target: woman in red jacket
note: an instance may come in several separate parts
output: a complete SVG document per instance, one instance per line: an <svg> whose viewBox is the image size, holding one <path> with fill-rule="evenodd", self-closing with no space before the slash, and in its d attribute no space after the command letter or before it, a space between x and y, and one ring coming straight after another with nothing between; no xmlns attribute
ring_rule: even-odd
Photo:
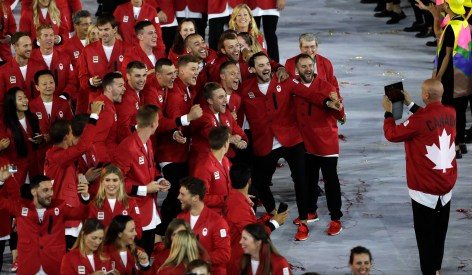
<svg viewBox="0 0 472 275"><path fill-rule="evenodd" d="M172 243L174 237L177 232L187 230L192 231L191 227L187 221L183 219L173 219L169 224L165 233L163 243L163 247L158 251L154 250L153 255L154 261L153 265L153 269L156 270L165 262L169 255Z"/></svg>
<svg viewBox="0 0 472 275"><path fill-rule="evenodd" d="M58 8L55 0L33 0L32 4L32 8L24 11L21 16L19 30L22 31L27 32L33 41L36 40L37 33L36 32L36 28L44 24L50 24L54 31L54 45L62 45L65 41L69 39L69 25L67 20ZM39 46L34 41L33 45Z"/></svg>
<svg viewBox="0 0 472 275"><path fill-rule="evenodd" d="M11 37L16 31L16 21L13 15L9 4L5 3L5 0L0 0L0 58L0 62L4 63L8 61L12 58L11 43Z"/></svg>
<svg viewBox="0 0 472 275"><path fill-rule="evenodd" d="M106 252L110 257L115 268L121 275L150 274L150 264L148 255L141 249L137 247L134 241L137 234L136 231L136 226L133 220L130 216L118 215L113 218L107 230L104 243Z"/></svg>
<svg viewBox="0 0 472 275"><path fill-rule="evenodd" d="M187 230L183 230L176 233L172 242L171 248L169 256L161 267L158 269L157 274L160 275L178 275L185 274L187 266L193 260L201 258L201 249L195 235L192 231Z"/></svg>
<svg viewBox="0 0 472 275"><path fill-rule="evenodd" d="M141 238L142 230L139 208L134 198L130 198L126 193L124 187L124 178L121 170L115 164L111 164L103 168L101 176L100 185L96 196L93 202L89 204L89 218L96 218L102 222L106 228L109 226L113 218L117 215L131 216L136 226L137 238Z"/></svg>
<svg viewBox="0 0 472 275"><path fill-rule="evenodd" d="M63 256L60 275L70 275L89 274L94 275L115 274L119 274L116 270L113 271L111 260L109 256L103 253L103 249L104 227L102 223L96 219L87 219L84 223L80 233L72 250Z"/></svg>
<svg viewBox="0 0 472 275"><path fill-rule="evenodd" d="M252 35L259 43L265 49L264 42L264 36L259 30L250 8L245 4L241 4L236 6L233 11L230 18L228 25L230 29L235 30L237 33L246 32Z"/></svg>
<svg viewBox="0 0 472 275"><path fill-rule="evenodd" d="M188 53L186 49L184 41L187 36L194 33L197 33L196 23L191 19L184 19L178 24L177 31L175 35L174 40L172 47L169 52L168 57L172 62L177 67L178 58L183 55Z"/></svg>
<svg viewBox="0 0 472 275"><path fill-rule="evenodd" d="M241 235L241 239L240 243L243 249L245 255L243 257L241 261L241 269L240 274L249 275L279 275L292 274L288 263L284 257L280 255L270 239L269 235L264 227L259 224L249 224L244 227Z"/></svg>

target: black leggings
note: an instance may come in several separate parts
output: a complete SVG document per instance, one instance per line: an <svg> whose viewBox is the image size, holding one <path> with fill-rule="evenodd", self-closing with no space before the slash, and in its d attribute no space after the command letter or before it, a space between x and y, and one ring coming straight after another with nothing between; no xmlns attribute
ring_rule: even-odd
<svg viewBox="0 0 472 275"><path fill-rule="evenodd" d="M173 44L173 42L177 28L176 26L172 27L161 27L162 33L162 39L165 45L166 49L166 54L167 56Z"/></svg>
<svg viewBox="0 0 472 275"><path fill-rule="evenodd" d="M265 37L267 49L268 56L275 61L279 62L279 54L278 39L276 33L279 16L259 16L254 18L259 29L261 28L261 22L262 20L263 32Z"/></svg>

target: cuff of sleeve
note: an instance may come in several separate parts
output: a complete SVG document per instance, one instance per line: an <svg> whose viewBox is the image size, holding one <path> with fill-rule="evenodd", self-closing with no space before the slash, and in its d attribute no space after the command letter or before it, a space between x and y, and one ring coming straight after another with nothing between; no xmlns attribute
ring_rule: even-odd
<svg viewBox="0 0 472 275"><path fill-rule="evenodd" d="M275 229L279 228L280 226L280 224L275 220L271 219L270 222L270 223L274 225Z"/></svg>
<svg viewBox="0 0 472 275"><path fill-rule="evenodd" d="M0 186L3 186L4 185L4 181L0 181Z"/></svg>
<svg viewBox="0 0 472 275"><path fill-rule="evenodd" d="M162 181L166 179L162 177L156 177L155 179L158 184Z"/></svg>
<svg viewBox="0 0 472 275"><path fill-rule="evenodd" d="M328 98L326 98L323 102L323 104L324 108L329 109L328 105L327 105L329 101L332 101Z"/></svg>
<svg viewBox="0 0 472 275"><path fill-rule="evenodd" d="M384 117L385 119L389 118L393 118L393 113L389 112L385 112Z"/></svg>
<svg viewBox="0 0 472 275"><path fill-rule="evenodd" d="M89 82L88 80L90 86L95 87L93 84L92 78L89 78Z"/></svg>
<svg viewBox="0 0 472 275"><path fill-rule="evenodd" d="M145 186L138 186L136 194L139 196L146 196L147 194L147 187Z"/></svg>
<svg viewBox="0 0 472 275"><path fill-rule="evenodd" d="M82 194L81 195L82 199L85 201L89 201L90 198L90 194L86 194L88 195L86 196Z"/></svg>
<svg viewBox="0 0 472 275"><path fill-rule="evenodd" d="M70 98L69 94L65 93L62 93L59 97L65 100L69 100Z"/></svg>
<svg viewBox="0 0 472 275"><path fill-rule="evenodd" d="M186 115L184 115L180 117L180 122L182 126L186 126L190 125L190 122L188 120L188 116Z"/></svg>

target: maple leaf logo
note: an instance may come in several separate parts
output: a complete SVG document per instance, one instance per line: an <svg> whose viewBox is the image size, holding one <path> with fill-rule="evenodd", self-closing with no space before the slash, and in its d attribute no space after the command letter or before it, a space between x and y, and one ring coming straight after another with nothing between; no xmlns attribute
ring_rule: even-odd
<svg viewBox="0 0 472 275"><path fill-rule="evenodd" d="M427 154L426 155L436 166L432 169L441 170L445 173L447 168L452 168L452 162L455 157L455 145L454 141L450 146L451 140L451 135L448 135L445 128L442 133L439 137L439 148L435 143L431 146L426 145Z"/></svg>

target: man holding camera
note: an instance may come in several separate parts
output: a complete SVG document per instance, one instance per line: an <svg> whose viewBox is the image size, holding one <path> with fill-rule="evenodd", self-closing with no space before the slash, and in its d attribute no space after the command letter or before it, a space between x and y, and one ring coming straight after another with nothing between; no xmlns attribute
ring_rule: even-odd
<svg viewBox="0 0 472 275"><path fill-rule="evenodd" d="M386 95L382 104L385 111L384 132L386 139L392 142L405 142L407 183L412 203L414 226L420 258L421 269L423 274L439 274L441 267L450 211L451 191L455 184L457 177L457 167L455 155L456 119L456 113L452 107L444 106L441 102L444 89L439 79L428 79L423 82L421 96L426 106L422 108L413 103L408 93L403 92L405 97L404 103L414 114L401 124L396 125L392 112L392 103Z"/></svg>

